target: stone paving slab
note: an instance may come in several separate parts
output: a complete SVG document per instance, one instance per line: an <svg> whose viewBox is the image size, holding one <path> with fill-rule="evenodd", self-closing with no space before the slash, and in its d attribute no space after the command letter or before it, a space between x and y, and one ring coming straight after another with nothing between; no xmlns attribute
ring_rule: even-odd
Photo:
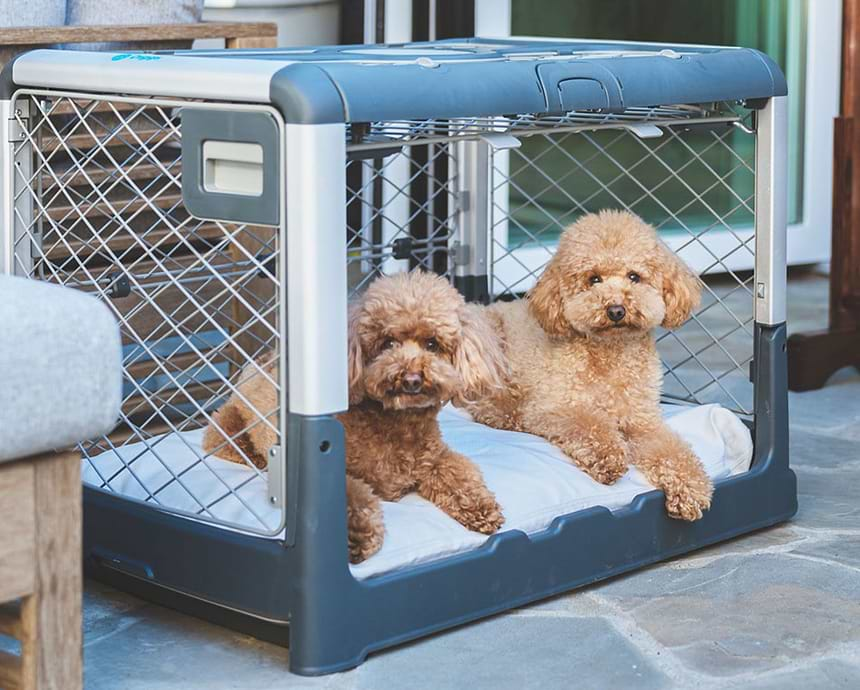
<svg viewBox="0 0 860 690"><path fill-rule="evenodd" d="M305 678L287 673L288 654L287 650L154 605L145 604L97 583L88 582L84 631L85 689L90 690L213 690L264 688L268 690L330 688L338 676L323 678Z"/></svg>
<svg viewBox="0 0 860 690"><path fill-rule="evenodd" d="M607 622L597 617L556 617L507 615L469 626L372 657L357 672L356 690L367 690L390 687L400 690L423 690L429 688L490 688L494 690L521 690L525 688L567 688L578 687L611 688L662 688L670 686L669 679Z"/></svg>
<svg viewBox="0 0 860 690"><path fill-rule="evenodd" d="M829 690L855 690L860 687L860 665L853 664L840 660L832 660L828 659L816 663L811 666L790 671L771 675L744 684L745 690L813 690L817 688Z"/></svg>
<svg viewBox="0 0 860 690"><path fill-rule="evenodd" d="M731 556L684 569L654 568L631 577L623 577L594 588L595 596L606 600L625 613L658 643L671 651L690 670L713 677L726 677L774 669L788 663L829 653L846 644L860 645L860 599L858 595L858 571L836 567L831 563L808 560L787 554L763 554L750 558Z"/></svg>
<svg viewBox="0 0 860 690"><path fill-rule="evenodd" d="M798 483L798 499L799 507L796 521L804 527L822 529L849 529L860 530L860 469L853 468L836 471L811 470L799 466L794 468Z"/></svg>
<svg viewBox="0 0 860 690"><path fill-rule="evenodd" d="M819 391L789 394L790 417L792 428L815 433L860 439L860 374L854 368L844 368L832 376L826 387Z"/></svg>
<svg viewBox="0 0 860 690"><path fill-rule="evenodd" d="M821 433L814 433L793 428L790 434L790 465L796 469L806 469L811 471L824 469L838 471L850 467L860 467L860 442L841 433L837 435L828 435Z"/></svg>

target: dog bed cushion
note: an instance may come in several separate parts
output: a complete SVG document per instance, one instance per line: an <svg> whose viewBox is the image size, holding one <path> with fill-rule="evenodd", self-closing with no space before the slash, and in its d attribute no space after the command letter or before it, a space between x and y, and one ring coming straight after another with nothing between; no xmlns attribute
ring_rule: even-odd
<svg viewBox="0 0 860 690"><path fill-rule="evenodd" d="M636 496L653 489L635 467L612 486L601 485L576 468L557 447L538 437L523 433L496 430L474 422L466 412L447 405L439 416L443 437L452 448L472 459L481 468L486 482L501 504L506 520L502 530L517 529L532 535L548 527L555 517L598 505L614 510L628 506ZM83 480L90 485L103 486L100 477L109 478L114 491L143 501L153 492L161 506L196 513L204 504L215 517L233 525L260 528L261 524L254 513L273 529L279 525L279 511L269 504L266 478L243 466L213 458L200 463L202 430L192 430L126 446L83 461ZM427 501L412 493L398 502L383 503L386 531L383 549L363 563L350 567L355 578L363 579L476 548L489 537L469 531ZM663 405L665 421L691 445L714 481L748 470L753 452L750 432L740 419L719 405L687 406Z"/></svg>

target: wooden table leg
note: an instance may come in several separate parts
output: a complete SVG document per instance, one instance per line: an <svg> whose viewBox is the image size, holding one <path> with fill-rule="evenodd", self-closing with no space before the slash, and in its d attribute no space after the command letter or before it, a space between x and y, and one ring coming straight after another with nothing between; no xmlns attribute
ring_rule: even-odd
<svg viewBox="0 0 860 690"><path fill-rule="evenodd" d="M82 639L81 488L79 455L74 452L63 452L35 460L35 496L37 581L34 593L23 600L21 610L22 690L80 690L82 686Z"/></svg>

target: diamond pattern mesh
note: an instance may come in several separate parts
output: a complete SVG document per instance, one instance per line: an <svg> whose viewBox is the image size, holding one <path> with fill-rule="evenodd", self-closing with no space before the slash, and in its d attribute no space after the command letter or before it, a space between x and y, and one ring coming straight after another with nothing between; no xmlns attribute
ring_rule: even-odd
<svg viewBox="0 0 860 690"><path fill-rule="evenodd" d="M659 229L663 238L678 255L705 278L702 304L691 320L674 332L660 331L657 336L665 371L665 397L698 403L717 402L743 414L752 414L752 391L747 372L752 357L754 234L754 137L739 127L719 123L711 127L662 127L662 136L647 139L625 129L560 133L547 132L524 139L520 147L494 154L491 245L492 291L498 298L520 295L532 285L551 256L560 232L580 215L606 208L624 208L640 215Z"/></svg>
<svg viewBox="0 0 860 690"><path fill-rule="evenodd" d="M264 354L281 351L285 335L279 316L286 289L279 229L195 219L185 210L181 195L181 101L35 93L17 98L15 118L20 137L14 147L14 264L17 273L85 290L103 299L120 321L124 350L124 399L120 423L111 435L81 445L94 484L106 491L120 490L154 506L271 535L281 529L282 511L262 512L246 499L248 484L267 480L241 440L256 427L280 434L279 410L257 409L236 382L242 369L280 391L281 383L263 363ZM550 258L561 230L584 212L625 207L657 226L668 245L705 278L704 300L694 317L677 331L658 333L667 397L692 403L719 402L745 415L753 413L748 368L752 355L754 233L754 142L747 112L721 104L634 109L620 114L572 113L557 117L529 116L347 125L347 269L351 296L359 292L377 276L418 267L452 276L460 229L457 222L470 194L458 180L457 140L492 141L488 239L491 294L503 300L525 294ZM199 444L200 433L229 395L240 397L253 412L238 433L226 434L215 453L235 455L249 471L226 475ZM143 477L144 460L157 459L161 478ZM201 472L219 489L202 494L196 487ZM246 515L238 522L224 518L226 507ZM173 462L178 443L187 463Z"/></svg>
<svg viewBox="0 0 860 690"><path fill-rule="evenodd" d="M238 371L266 379L278 391L281 385L258 361L263 354L280 349L278 310L284 286L278 267L281 250L277 229L199 220L184 210L181 194L181 138L179 112L183 102L85 97L46 97L35 95L17 99L16 118L21 137L14 149L15 231L13 248L15 272L90 292L107 303L120 323L123 346L123 403L119 426L109 436L84 443L81 447L89 473L105 491L121 489L154 506L168 505L201 519L221 521L241 505L241 527L268 534L279 529L280 515L259 512L244 496L251 481L266 481L241 439L257 426L279 433L278 410L258 409L236 385ZM224 465L200 448L200 435L215 411L231 394L243 399L253 418L243 420L242 428L224 436L213 453L230 453L251 471L223 472ZM218 489L200 492L201 474ZM151 476L152 458L160 463L160 472ZM177 443L185 460L176 463Z"/></svg>

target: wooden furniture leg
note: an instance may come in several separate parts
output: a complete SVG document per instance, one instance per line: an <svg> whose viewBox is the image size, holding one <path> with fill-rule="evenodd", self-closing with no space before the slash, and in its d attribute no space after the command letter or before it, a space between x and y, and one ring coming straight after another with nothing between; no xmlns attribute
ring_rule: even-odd
<svg viewBox="0 0 860 690"><path fill-rule="evenodd" d="M14 513L3 513L5 519L20 522L20 542L11 557L16 563L9 571L18 580L13 587L3 586L3 600L20 597L20 606L0 607L0 633L17 638L22 646L20 658L4 653L0 659L0 686L6 690L80 690L82 686L82 628L81 500L80 457L76 452L63 452L21 460L1 469L0 486L5 500L15 500Z"/></svg>
<svg viewBox="0 0 860 690"><path fill-rule="evenodd" d="M794 334L788 338L788 385L791 390L802 391L820 388L835 371L846 366L860 367L860 174L852 172L856 162L860 170L860 54L860 0L843 0L843 37L841 114L835 121L832 244L830 284L830 326L824 331Z"/></svg>

